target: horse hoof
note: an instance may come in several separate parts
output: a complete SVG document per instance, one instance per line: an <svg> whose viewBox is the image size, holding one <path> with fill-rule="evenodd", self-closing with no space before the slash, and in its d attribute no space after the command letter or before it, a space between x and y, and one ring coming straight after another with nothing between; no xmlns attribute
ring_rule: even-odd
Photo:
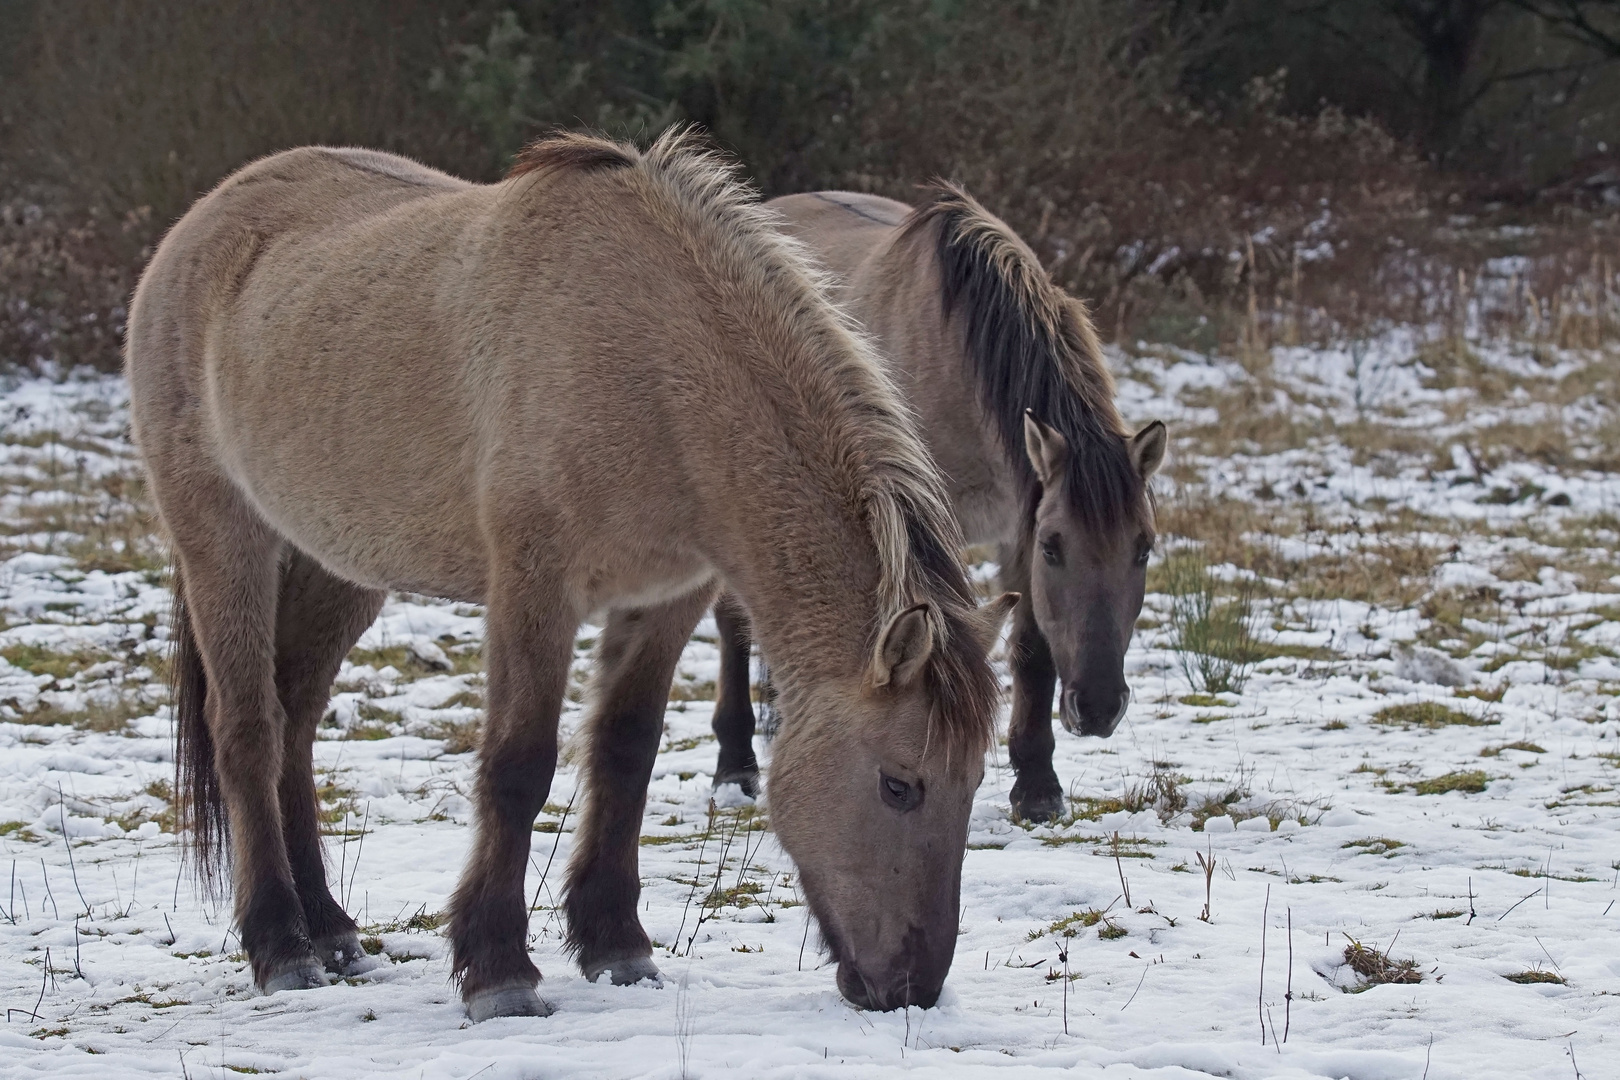
<svg viewBox="0 0 1620 1080"><path fill-rule="evenodd" d="M471 1021L478 1023L492 1018L525 1016L546 1017L552 1014L554 1010L550 1004L541 999L533 987L521 984L483 990L474 994L466 1000L466 1011Z"/></svg>
<svg viewBox="0 0 1620 1080"><path fill-rule="evenodd" d="M717 791L724 785L733 784L739 787L743 795L750 799L757 799L760 791L759 767L755 764L741 768L717 769L713 787Z"/></svg>
<svg viewBox="0 0 1620 1080"><path fill-rule="evenodd" d="M1054 785L1043 790L1030 791L1015 783L1010 799L1013 819L1037 823L1051 822L1059 818L1064 810L1064 797L1061 787Z"/></svg>
<svg viewBox="0 0 1620 1080"><path fill-rule="evenodd" d="M270 995L286 990L312 989L326 986L327 982L322 965L311 959L291 963L264 980L262 987L265 994Z"/></svg>
<svg viewBox="0 0 1620 1080"><path fill-rule="evenodd" d="M659 987L663 986L662 974L649 957L638 956L600 962L591 965L584 970L585 977L594 984L604 972L609 973L611 984L622 986L632 985L646 980Z"/></svg>
<svg viewBox="0 0 1620 1080"><path fill-rule="evenodd" d="M357 933L350 932L333 936L316 942L314 948L316 955L321 958L327 971L333 974L346 977L360 974L377 966L376 959L366 954Z"/></svg>

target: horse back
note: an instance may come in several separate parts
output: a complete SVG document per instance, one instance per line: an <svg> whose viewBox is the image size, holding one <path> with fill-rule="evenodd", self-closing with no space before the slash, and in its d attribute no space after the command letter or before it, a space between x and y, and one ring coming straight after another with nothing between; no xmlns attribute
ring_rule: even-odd
<svg viewBox="0 0 1620 1080"><path fill-rule="evenodd" d="M946 478L952 505L970 543L1004 540L1016 527L1017 507L1011 474L993 428L985 421L959 327L947 320L932 233L906 229L912 206L873 194L828 191L783 196L767 204L782 215L787 232L803 243L843 286L835 295L872 335L914 410L930 450Z"/></svg>
<svg viewBox="0 0 1620 1080"><path fill-rule="evenodd" d="M468 184L403 159L375 152L310 148L265 158L228 179L176 224L144 276L132 309L127 361L137 433L157 489L201 467L223 475L276 531L338 573L361 583L480 600L492 546L504 535L576 529L624 532L614 514L633 515L642 536L678 524L649 515L647 493L628 490L604 451L638 431L645 442L658 407L659 366L641 362L668 345L667 316L646 311L637 297L662 296L676 312L683 306L675 278L633 282L634 267L671 265L654 236L635 236L632 200L576 174L536 179L524 199L504 185ZM644 551L639 560L665 578L698 571L670 565L669 553ZM639 445L620 448L626 455L674 467L678 459ZM651 464L637 471L644 486L679 487ZM595 537L575 534L556 549L589 550Z"/></svg>

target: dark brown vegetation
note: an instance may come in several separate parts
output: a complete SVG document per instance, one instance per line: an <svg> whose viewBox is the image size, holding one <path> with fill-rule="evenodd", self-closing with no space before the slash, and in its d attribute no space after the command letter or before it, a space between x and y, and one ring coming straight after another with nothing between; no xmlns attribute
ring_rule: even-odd
<svg viewBox="0 0 1620 1080"><path fill-rule="evenodd" d="M304 142L357 143L398 151L475 178L495 177L525 140L551 124L645 136L678 119L699 122L741 157L768 193L838 186L907 197L934 174L961 180L1023 233L1063 284L1091 301L1106 335L1257 352L1269 345L1356 337L1392 323L1459 319L1471 303L1484 314L1480 332L1531 325L1559 343L1587 343L1613 335L1611 287L1620 241L1604 198L1608 143L1620 150L1615 4L1570 0L1405 0L1372 6L1345 0L1218 0L1168 4L1134 0L934 3L924 0L629 0L604 6L545 0L261 0L0 0L0 329L0 354L10 363L115 366L126 294L155 237L202 191L250 157ZM1524 256L1510 271L1492 258Z"/></svg>
<svg viewBox="0 0 1620 1080"><path fill-rule="evenodd" d="M1412 984L1422 982L1424 976L1413 959L1394 960L1386 950L1381 950L1375 945L1369 946L1352 939L1343 952L1344 960L1359 979L1357 991L1384 984Z"/></svg>

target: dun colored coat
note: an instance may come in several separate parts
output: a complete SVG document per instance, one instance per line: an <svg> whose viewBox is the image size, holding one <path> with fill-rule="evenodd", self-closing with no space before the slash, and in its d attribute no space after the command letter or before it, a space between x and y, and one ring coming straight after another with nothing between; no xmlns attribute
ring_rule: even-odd
<svg viewBox="0 0 1620 1080"><path fill-rule="evenodd" d="M605 618L583 757L586 796L567 879L568 940L586 974L626 982L657 975L638 912L638 832L673 666L722 577L756 616L755 630L775 661L786 722L772 779L772 819L853 1003L882 1008L935 1001L952 959L968 815L998 703L986 649L1010 603L979 612L957 554L961 539L930 458L870 348L826 297L823 283L724 166L673 134L646 150L568 134L535 144L503 183L476 186L387 154L352 149L302 148L261 160L227 179L172 228L143 276L131 310L127 357L136 434L175 556L179 755L188 817L209 870L232 848L237 926L262 989L311 987L360 958L355 924L327 891L311 772L311 742L339 664L392 587L486 605L487 718L476 778L476 838L450 909L454 969L472 1017L546 1013L526 946L525 874L531 830L554 774L559 713L578 623Z"/></svg>

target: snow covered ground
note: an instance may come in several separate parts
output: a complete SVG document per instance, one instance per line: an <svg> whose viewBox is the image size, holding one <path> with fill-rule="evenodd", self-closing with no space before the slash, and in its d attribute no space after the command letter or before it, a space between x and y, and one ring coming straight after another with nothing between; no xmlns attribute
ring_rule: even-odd
<svg viewBox="0 0 1620 1080"><path fill-rule="evenodd" d="M0 402L0 852L0 1075L422 1077L950 1075L1299 1078L1620 1077L1620 568L1614 360L1502 347L1445 363L1420 341L1394 336L1352 353L1280 349L1263 367L1145 348L1116 357L1127 417L1169 419L1177 440L1159 500L1171 547L1205 550L1222 579L1252 582L1266 654L1239 692L1195 693L1172 646L1168 596L1153 594L1128 663L1136 701L1112 741L1058 737L1058 772L1071 787L1072 816L1056 827L1020 827L1007 816L1011 773L997 756L974 811L957 960L938 1008L877 1015L849 1009L820 963L788 862L764 828L768 807L710 805L713 624L703 625L683 659L643 829L644 918L667 979L663 988L592 986L563 957L555 900L571 841L576 773L564 763L533 838L531 943L555 1016L467 1025L452 987L438 922L469 842L471 752L481 694L478 611L419 597L395 597L343 672L317 750L333 877L377 957L368 974L315 991L259 997L221 906L198 899L181 870L170 805L171 751L162 675L168 598L141 498L117 379L10 383ZM581 685L594 630L578 641Z"/></svg>

